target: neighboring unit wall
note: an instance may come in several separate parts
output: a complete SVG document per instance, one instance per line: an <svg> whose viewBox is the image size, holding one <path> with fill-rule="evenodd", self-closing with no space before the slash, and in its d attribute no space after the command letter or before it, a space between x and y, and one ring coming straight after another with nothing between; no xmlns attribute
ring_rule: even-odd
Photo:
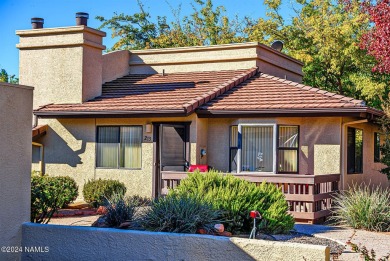
<svg viewBox="0 0 390 261"><path fill-rule="evenodd" d="M116 51L107 53L103 55L102 81L102 83L108 82L124 76L129 74L130 72L129 62L130 58L130 52L127 50L119 50L121 51Z"/></svg>
<svg viewBox="0 0 390 261"><path fill-rule="evenodd" d="M212 71L229 70L246 69L258 66L261 72L276 76L300 83L303 75L302 70L302 63L288 56L269 47L255 42L251 43L218 45L212 46L205 46L187 47L159 49L137 50L131 51L130 62L130 72L134 74L148 74L161 73L165 70L165 73L198 71Z"/></svg>
<svg viewBox="0 0 390 261"><path fill-rule="evenodd" d="M326 174L340 174L340 150L341 134L340 129L341 119L338 117L308 117L306 118L262 118L257 119L253 118L247 119L208 119L208 164L219 170L227 172L229 167L229 133L231 125L237 125L240 123L256 123L263 124L265 123L287 125L299 125L300 129L299 170L299 174L313 174L317 175Z"/></svg>
<svg viewBox="0 0 390 261"><path fill-rule="evenodd" d="M8 252L2 248L0 255L0 260L20 260L20 254L13 248L21 246L22 233L21 224L30 220L30 213L31 147L32 136L31 131L32 112L33 88L25 86L0 83L0 147L2 150L0 158L0 236L0 247L10 247Z"/></svg>
<svg viewBox="0 0 390 261"><path fill-rule="evenodd" d="M379 126L375 124L371 123L362 123L358 124L348 125L350 127L364 130L363 131L363 174L347 174L347 147L344 152L344 189L348 189L348 187L354 184L359 184L363 183L373 185L380 185L383 187L389 187L390 183L387 178L385 174L380 173L380 169L384 167L384 165L380 163L374 162L374 133L379 131ZM345 134L345 138L344 143L346 147L347 145L347 127L346 125ZM344 119L344 122L349 122L353 121L353 119Z"/></svg>
<svg viewBox="0 0 390 261"><path fill-rule="evenodd" d="M120 119L116 118L66 119L40 119L40 124L48 124L49 128L47 134L38 141L45 145L45 173L54 176L67 175L75 179L79 187L79 199L82 199L82 190L84 183L90 179L117 179L126 184L128 195L138 195L146 197L152 197L153 175L153 142L144 141L142 144L142 168L133 170L129 169L117 169L95 168L96 160L96 127L108 125L141 125L144 127L143 136L153 137L153 133L145 133L145 124L155 122L187 122L192 121L190 128L190 142L191 146L190 150L191 164L195 164L197 152L196 141L197 134L196 121L196 115L194 114L188 117L166 118L128 118Z"/></svg>

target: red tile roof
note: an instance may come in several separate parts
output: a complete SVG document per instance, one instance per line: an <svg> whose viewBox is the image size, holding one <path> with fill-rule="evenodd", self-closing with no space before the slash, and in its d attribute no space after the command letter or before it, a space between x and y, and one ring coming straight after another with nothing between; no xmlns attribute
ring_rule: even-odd
<svg viewBox="0 0 390 261"><path fill-rule="evenodd" d="M282 113L307 112L354 112L352 111L363 112L369 110L375 114L379 115L383 112L369 108L365 105L364 101L329 92L269 75L260 73L213 100L205 104L198 109L205 114L211 114L219 112L221 113L236 112L242 113L249 112L257 113L278 112Z"/></svg>
<svg viewBox="0 0 390 261"><path fill-rule="evenodd" d="M48 129L48 125L39 125L32 128L32 139L33 141L39 139L37 138L41 137L46 134L46 133Z"/></svg>
<svg viewBox="0 0 390 261"><path fill-rule="evenodd" d="M152 114L175 114L188 115L196 110L198 114L244 114L248 113L270 115L274 113L280 114L299 113L324 113L329 114L369 112L381 116L381 111L368 108L362 101L329 92L262 73L258 73L257 67L245 70L175 73L163 75L159 74L149 75L128 75L103 85L102 95L81 104L52 104L44 106L34 112L41 116L92 116L103 115L117 116L129 114L135 115Z"/></svg>
<svg viewBox="0 0 390 261"><path fill-rule="evenodd" d="M133 111L142 112L154 111L158 110L167 112L174 111L188 114L192 112L199 106L220 95L248 79L257 73L257 67L245 70L178 73L167 74L141 75L128 75L110 82L104 84L102 90L102 95L84 103L80 104L52 104L44 106L34 112L37 114L66 112L70 113L85 112L89 113L114 112L129 112Z"/></svg>

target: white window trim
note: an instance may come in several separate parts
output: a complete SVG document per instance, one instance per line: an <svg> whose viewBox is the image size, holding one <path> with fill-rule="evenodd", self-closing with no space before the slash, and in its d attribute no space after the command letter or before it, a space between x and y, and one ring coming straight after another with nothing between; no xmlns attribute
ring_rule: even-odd
<svg viewBox="0 0 390 261"><path fill-rule="evenodd" d="M237 164L237 174L257 174L262 173L271 174L269 173L275 174L276 172L276 160L277 154L276 156L277 150L276 148L277 144L277 124L261 124L255 123L249 124L243 123L245 124L238 124L238 133L239 137L241 136L241 139L240 137L238 141L239 145L238 147ZM271 172L254 172L242 171L242 163L241 159L242 149L242 137L241 132L242 134L242 127L245 126L251 126L255 127L257 126L261 127L264 126L269 127L273 127L273 171Z"/></svg>

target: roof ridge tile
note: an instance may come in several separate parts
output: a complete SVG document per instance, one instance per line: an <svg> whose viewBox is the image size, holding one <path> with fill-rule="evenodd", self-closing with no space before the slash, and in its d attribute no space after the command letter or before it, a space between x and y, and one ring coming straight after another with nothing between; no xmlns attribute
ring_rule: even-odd
<svg viewBox="0 0 390 261"><path fill-rule="evenodd" d="M192 112L197 108L201 106L207 102L223 94L242 83L248 79L252 77L258 73L258 69L257 67L253 67L234 77L230 79L225 81L214 88L212 90L205 93L195 98L190 101L183 104L183 107L188 115L190 113ZM204 94L208 94L207 98Z"/></svg>

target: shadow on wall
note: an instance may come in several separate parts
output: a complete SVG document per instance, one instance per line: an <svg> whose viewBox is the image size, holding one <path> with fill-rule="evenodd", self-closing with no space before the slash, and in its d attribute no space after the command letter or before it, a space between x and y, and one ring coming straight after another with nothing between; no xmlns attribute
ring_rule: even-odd
<svg viewBox="0 0 390 261"><path fill-rule="evenodd" d="M86 150L86 144L89 140L84 136L88 134L83 132L87 131L78 124L70 124L67 119L62 120L60 118L55 125L56 130L50 125L46 135L37 142L44 144L44 165L49 164L65 164L72 167L76 167L80 164L84 164L80 155L84 154ZM45 165L43 170L45 173Z"/></svg>

